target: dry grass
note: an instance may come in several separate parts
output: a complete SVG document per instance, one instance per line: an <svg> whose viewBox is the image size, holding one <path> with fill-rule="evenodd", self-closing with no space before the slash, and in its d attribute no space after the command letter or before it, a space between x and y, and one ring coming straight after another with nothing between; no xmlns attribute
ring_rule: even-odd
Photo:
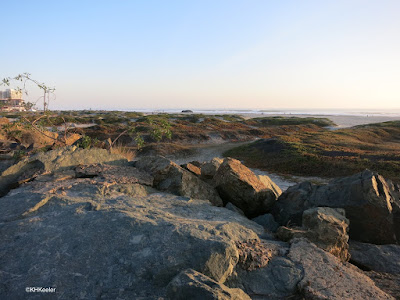
<svg viewBox="0 0 400 300"><path fill-rule="evenodd" d="M132 161L136 156L136 152L127 147L120 144L113 146L110 150L111 153L120 155L124 157L129 161Z"/></svg>

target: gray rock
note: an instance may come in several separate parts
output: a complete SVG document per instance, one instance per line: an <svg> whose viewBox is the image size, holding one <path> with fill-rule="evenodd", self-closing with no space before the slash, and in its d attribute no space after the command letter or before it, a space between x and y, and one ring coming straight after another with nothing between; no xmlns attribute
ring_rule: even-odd
<svg viewBox="0 0 400 300"><path fill-rule="evenodd" d="M391 273L396 274L400 274L400 245L375 245L361 242L351 241L350 246L351 262L364 270L371 270L379 272Z"/></svg>
<svg viewBox="0 0 400 300"><path fill-rule="evenodd" d="M317 188L310 182L306 181L290 187L283 193L281 195L275 203L272 209L272 213L279 224L286 226L290 224L295 225L301 225L303 212L307 209L313 206L309 199L312 197L313 191Z"/></svg>
<svg viewBox="0 0 400 300"><path fill-rule="evenodd" d="M165 287L180 271L191 268L222 284L232 272L239 259L235 241L258 239L257 234L262 234L262 227L247 219L226 209L212 206L207 202L162 193L142 194L142 190L132 196L127 195L103 185L99 178L79 178L55 182L32 181L14 190L1 199L0 248L0 294L6 299L21 299L27 296L24 291L26 286L56 287L58 299L100 298L111 299L132 299L149 298L154 299L165 296Z"/></svg>
<svg viewBox="0 0 400 300"><path fill-rule="evenodd" d="M223 160L219 158L214 158L209 162L204 163L201 167L201 177L204 179L212 179L215 175L217 171L221 164L222 164Z"/></svg>
<svg viewBox="0 0 400 300"><path fill-rule="evenodd" d="M127 160L121 156L116 154L112 154L108 151L104 149L78 149L74 146L70 146L43 153L42 152L22 160L16 164L13 165L3 172L0 178L0 196L7 194L11 188L14 188L18 186L20 182L25 182L33 179L38 175L44 172L62 171L74 168L76 165L83 164L105 163L121 165L127 164Z"/></svg>
<svg viewBox="0 0 400 300"><path fill-rule="evenodd" d="M343 264L334 256L320 249L306 240L295 240L291 246L288 256L293 262L301 265L304 271L304 276L298 284L298 288L302 293L306 299L358 299L362 300L367 299L395 299L381 290L380 290L371 279L354 268L350 268Z"/></svg>
<svg viewBox="0 0 400 300"><path fill-rule="evenodd" d="M385 244L396 243L397 239L395 234L396 230L394 225L393 204L397 203L391 192L390 187L382 176L367 170L363 172L352 176L337 179L324 186L317 186L306 182L290 188L280 196L273 209L273 213L279 223L285 225L289 222L293 224L301 225L301 216L303 211L312 207L322 206L345 209L347 218L350 220L350 229L349 233L350 237L355 240L377 244Z"/></svg>
<svg viewBox="0 0 400 300"><path fill-rule="evenodd" d="M245 216L244 212L240 209L231 203L230 202L226 204L225 207L225 208L235 212L243 216Z"/></svg>
<svg viewBox="0 0 400 300"><path fill-rule="evenodd" d="M348 250L349 247L348 242L349 238L348 233L349 220L345 216L345 211L339 208L335 209L327 207L317 207L304 211L303 216L303 227L307 229L307 234L304 236L319 247L339 258L342 261L348 261L350 257Z"/></svg>
<svg viewBox="0 0 400 300"><path fill-rule="evenodd" d="M88 178L101 177L109 182L128 183L138 183L143 185L152 186L153 184L153 177L147 173L143 172L132 166L120 166L100 164L94 164L90 165L80 165L74 168L76 178ZM62 172L65 173L65 171Z"/></svg>
<svg viewBox="0 0 400 300"><path fill-rule="evenodd" d="M276 232L277 228L278 230L279 225L275 220L272 214L265 214L263 215L262 215L252 219L252 221L253 221L261 225L262 226L266 229L272 232Z"/></svg>
<svg viewBox="0 0 400 300"><path fill-rule="evenodd" d="M188 269L180 273L171 281L167 287L167 298L175 300L185 300L189 299L198 300L250 300L251 298L238 288L229 288L194 270Z"/></svg>
<svg viewBox="0 0 400 300"><path fill-rule="evenodd" d="M227 280L226 285L238 287L245 291L253 299L281 299L290 298L297 294L297 285L303 276L302 268L286 258L278 256L271 259L271 260L266 267L257 269L252 271L247 271L240 268L236 268L236 273Z"/></svg>
<svg viewBox="0 0 400 300"><path fill-rule="evenodd" d="M252 171L235 159L230 158L226 158L218 170L214 177L215 185L221 197L225 203L230 202L242 210L246 216L252 218L265 213L268 212L276 200L274 192L266 187Z"/></svg>
<svg viewBox="0 0 400 300"><path fill-rule="evenodd" d="M378 287L388 294L392 296L396 299L400 299L400 274L389 273L370 271L365 271L364 274L371 278L375 283Z"/></svg>
<svg viewBox="0 0 400 300"><path fill-rule="evenodd" d="M151 156L147 157L143 157L135 163L135 167L139 169L147 172L154 177L154 182L153 186L157 189L179 195L202 200L209 200L213 205L222 206L222 201L215 189L210 185L200 179L195 175L169 160L160 156Z"/></svg>

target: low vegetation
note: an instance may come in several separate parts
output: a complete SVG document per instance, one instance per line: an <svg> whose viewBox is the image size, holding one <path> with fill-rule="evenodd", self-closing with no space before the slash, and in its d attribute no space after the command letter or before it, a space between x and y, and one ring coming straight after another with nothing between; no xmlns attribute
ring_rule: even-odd
<svg viewBox="0 0 400 300"><path fill-rule="evenodd" d="M176 154L189 155L197 144L224 142L238 142L259 140L250 144L232 149L224 155L242 159L249 166L283 174L332 177L349 175L367 168L380 172L385 176L396 180L400 180L400 122L388 122L332 131L326 128L335 125L330 120L323 118L271 117L271 116L247 119L237 115L169 114L146 114L134 112L100 111L47 111L45 115L41 112L1 113L0 131L1 139L16 142L27 147L33 143L34 147L29 151L44 151L66 144L74 144L83 148L99 147L123 152L131 159L137 155L150 154L160 154L165 155ZM18 158L30 153L23 147L12 152L13 157Z"/></svg>
<svg viewBox="0 0 400 300"><path fill-rule="evenodd" d="M350 175L365 169L377 171L383 175L396 181L400 181L400 121L395 121L369 125L333 131L306 132L297 132L291 135L281 135L272 139L260 140L250 144L229 150L224 155L233 157L243 160L250 166L284 174L331 177Z"/></svg>

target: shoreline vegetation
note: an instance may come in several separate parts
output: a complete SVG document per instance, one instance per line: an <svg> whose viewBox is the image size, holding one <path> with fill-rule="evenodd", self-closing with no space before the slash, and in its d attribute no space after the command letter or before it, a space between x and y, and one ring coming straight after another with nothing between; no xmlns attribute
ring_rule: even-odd
<svg viewBox="0 0 400 300"><path fill-rule="evenodd" d="M108 148L107 140L115 142L114 152L120 150L132 159L137 156L156 154L179 157L192 156L198 146L237 142L241 145L225 151L223 155L239 159L250 167L283 175L333 177L350 175L368 169L376 171L388 178L396 181L400 181L400 121L391 121L333 130L337 125L328 118L288 116L257 116L250 118L233 114L210 115L191 113L158 114L120 111L98 111L84 110L80 111L49 111L46 116L39 119L41 112L1 113L0 139L20 144L19 152L7 148L8 143L3 143L2 150L3 158L10 158L10 152L14 158L24 157L31 151L36 152L50 150L57 146L54 140L34 131L28 122L33 122L50 137L63 136L67 144L75 144L83 148L97 147ZM162 124L171 134L170 138L161 131L157 132L158 124Z"/></svg>

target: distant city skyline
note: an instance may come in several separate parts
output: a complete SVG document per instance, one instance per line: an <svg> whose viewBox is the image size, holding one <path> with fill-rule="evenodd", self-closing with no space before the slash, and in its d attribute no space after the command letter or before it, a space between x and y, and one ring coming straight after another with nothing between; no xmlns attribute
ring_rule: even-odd
<svg viewBox="0 0 400 300"><path fill-rule="evenodd" d="M258 109L400 109L400 17L400 1L341 0L333 1L239 1L235 0L207 1L33 1L3 1L0 6L1 10L8 13L2 15L3 24L8 24L2 32L0 79L26 72L31 73L33 78L56 88L56 98L50 102L50 109ZM34 101L42 94L31 85L25 100Z"/></svg>

